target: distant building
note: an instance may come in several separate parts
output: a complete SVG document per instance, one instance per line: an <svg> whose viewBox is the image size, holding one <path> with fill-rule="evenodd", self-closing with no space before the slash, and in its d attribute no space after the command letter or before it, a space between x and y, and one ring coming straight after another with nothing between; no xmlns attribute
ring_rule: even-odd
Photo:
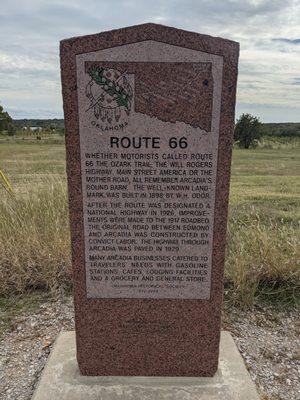
<svg viewBox="0 0 300 400"><path fill-rule="evenodd" d="M23 130L37 131L41 131L42 129L42 127L33 126L29 127L25 126L24 128L23 126Z"/></svg>

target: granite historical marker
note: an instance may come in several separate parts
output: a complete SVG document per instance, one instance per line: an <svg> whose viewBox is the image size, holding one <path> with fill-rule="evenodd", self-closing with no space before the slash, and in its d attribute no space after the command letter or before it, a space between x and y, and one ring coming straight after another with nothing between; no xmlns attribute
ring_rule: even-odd
<svg viewBox="0 0 300 400"><path fill-rule="evenodd" d="M217 370L228 196L238 56L238 43L153 24L147 24L61 41L61 62L66 132L67 158L75 295L77 354L81 373L89 375L153 375L210 376Z"/></svg>

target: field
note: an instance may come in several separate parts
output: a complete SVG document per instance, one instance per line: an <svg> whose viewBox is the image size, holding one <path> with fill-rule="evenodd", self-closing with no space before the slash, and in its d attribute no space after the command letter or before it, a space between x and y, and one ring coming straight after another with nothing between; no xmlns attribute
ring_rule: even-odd
<svg viewBox="0 0 300 400"><path fill-rule="evenodd" d="M233 154L228 241L226 263L225 297L226 301L245 306L250 305L258 299L266 301L278 301L294 304L299 293L299 261L300 179L300 152L299 142L291 145L280 143L275 145L266 143L259 148L250 150L235 149ZM14 196L9 195L0 186L0 295L6 298L11 295L33 292L37 290L54 294L60 293L70 289L71 285L70 250L65 169L65 150L62 144L47 142L20 141L14 142L0 143L0 167L9 179L14 189Z"/></svg>
<svg viewBox="0 0 300 400"><path fill-rule="evenodd" d="M299 295L300 217L300 147L287 148L282 147L275 150L256 149L252 150L234 150L233 156L230 201L228 247L226 265L226 277L232 292L230 299L241 304L251 304L257 296L262 297L266 300L296 302Z"/></svg>

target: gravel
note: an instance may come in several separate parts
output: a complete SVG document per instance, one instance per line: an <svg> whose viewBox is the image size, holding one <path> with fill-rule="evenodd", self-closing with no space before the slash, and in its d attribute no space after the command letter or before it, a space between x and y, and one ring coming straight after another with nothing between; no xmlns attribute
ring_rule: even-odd
<svg viewBox="0 0 300 400"><path fill-rule="evenodd" d="M18 317L14 323L15 328L11 332L7 332L0 343L0 400L30 400L37 382L46 362L53 343L58 333L62 330L70 330L74 329L73 316L74 312L71 298L64 302L44 303L33 313L26 313Z"/></svg>
<svg viewBox="0 0 300 400"><path fill-rule="evenodd" d="M244 359L247 368L252 378L256 384L262 399L267 400L300 400L300 328L299 311L295 308L284 309L272 306L266 307L256 306L250 311L242 311L238 309L231 309L227 311L223 320L224 329L230 330Z"/></svg>
<svg viewBox="0 0 300 400"><path fill-rule="evenodd" d="M225 308L223 319L223 329L229 330L232 334L253 380L255 381L262 399L267 400L300 400L300 377L300 323L297 309L280 309L270 306L256 307L246 312L236 308ZM30 400L37 382L46 362L56 336L62 330L74 330L73 307L71 297L62 301L42 303L36 311L22 314L14 322L14 329L5 333L0 344L0 400Z"/></svg>

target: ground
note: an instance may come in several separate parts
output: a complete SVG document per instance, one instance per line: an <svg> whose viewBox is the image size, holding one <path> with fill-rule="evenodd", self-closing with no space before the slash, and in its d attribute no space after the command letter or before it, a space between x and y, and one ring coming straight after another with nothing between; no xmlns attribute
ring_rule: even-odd
<svg viewBox="0 0 300 400"><path fill-rule="evenodd" d="M300 391L299 375L300 371L300 342L299 338L300 328L299 320L297 326L297 309L293 307L283 308L263 305L254 307L250 310L243 311L239 308L225 306L223 314L223 328L231 332L239 349L242 354L248 370L258 388L262 400L298 400ZM24 310L14 319L11 328L4 333L0 346L0 400L30 400L55 339L60 330L74 330L74 313L72 299L68 297L55 301L49 301L43 296L36 295L31 297L31 302L35 305L35 309Z"/></svg>
<svg viewBox="0 0 300 400"><path fill-rule="evenodd" d="M296 400L300 390L299 382L300 366L300 324L298 319L297 296L299 296L299 269L296 262L299 258L300 176L300 153L298 144L268 147L249 150L234 149L233 157L230 202L228 251L226 261L226 279L223 327L232 333L253 379L256 383L263 400ZM15 194L12 199L0 186L0 324L0 400L29 400L56 336L61 329L73 329L73 308L68 285L70 278L69 229L66 203L65 150L62 143L11 142L0 143L0 167L12 183Z"/></svg>

